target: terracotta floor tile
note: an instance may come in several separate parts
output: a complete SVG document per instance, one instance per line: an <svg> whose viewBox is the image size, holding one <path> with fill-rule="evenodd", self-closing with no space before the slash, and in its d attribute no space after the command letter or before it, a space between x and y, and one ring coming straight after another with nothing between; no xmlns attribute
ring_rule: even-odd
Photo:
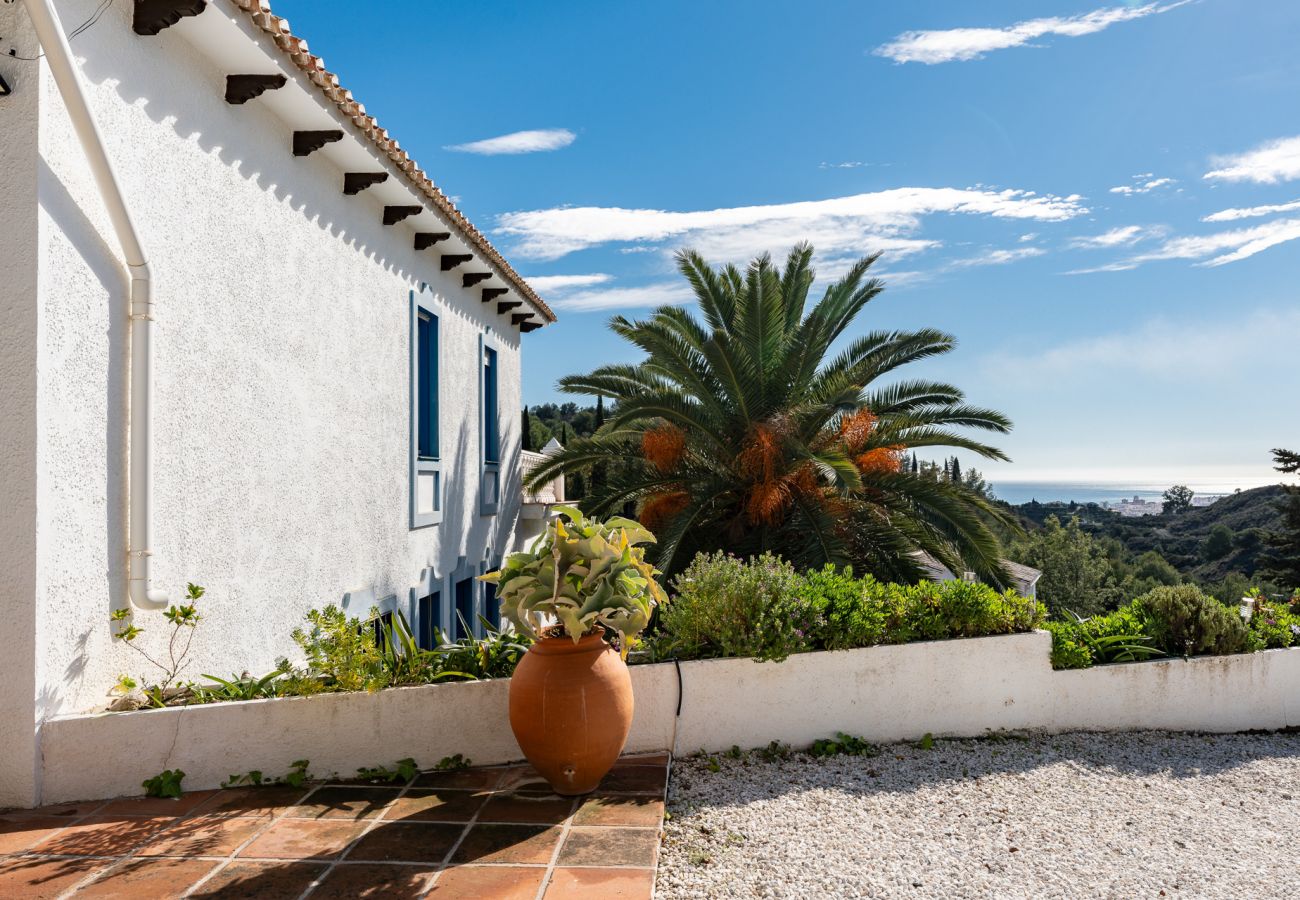
<svg viewBox="0 0 1300 900"><path fill-rule="evenodd" d="M72 820L60 817L4 814L0 816L0 854L18 853L28 849L38 842L50 836L56 831L69 825Z"/></svg>
<svg viewBox="0 0 1300 900"><path fill-rule="evenodd" d="M240 818L220 816L194 816L180 821L165 829L138 852L143 856L229 856L258 831L267 826L267 818Z"/></svg>
<svg viewBox="0 0 1300 900"><path fill-rule="evenodd" d="M113 816L96 815L68 826L62 831L35 845L32 849L41 853L68 855L105 856L122 855L133 850L159 830L175 821L173 817Z"/></svg>
<svg viewBox="0 0 1300 900"><path fill-rule="evenodd" d="M377 825L364 836L348 855L348 860L441 863L459 838L465 826L458 823L430 823L384 822Z"/></svg>
<svg viewBox="0 0 1300 900"><path fill-rule="evenodd" d="M42 900L56 897L84 878L107 867L107 862L98 860L69 859L53 860L28 857L0 861L0 897L28 900Z"/></svg>
<svg viewBox="0 0 1300 900"><path fill-rule="evenodd" d="M518 792L530 792L553 793L553 789L543 776L533 766L524 764L507 768L498 786L498 790L506 790Z"/></svg>
<svg viewBox="0 0 1300 900"><path fill-rule="evenodd" d="M343 851L366 827L363 823L343 820L279 819L238 854L245 858L289 859L329 859L339 856Z"/></svg>
<svg viewBox="0 0 1300 900"><path fill-rule="evenodd" d="M486 866L464 865L445 870L440 876L427 897L433 900L482 900L487 897L496 900L534 900L545 876L545 867L501 866Z"/></svg>
<svg viewBox="0 0 1300 900"><path fill-rule="evenodd" d="M491 795L479 813L479 822L557 824L563 822L573 810L575 799L552 794L530 793L500 793Z"/></svg>
<svg viewBox="0 0 1300 900"><path fill-rule="evenodd" d="M533 825L489 825L472 825L454 856L454 863L497 863L548 864L562 832L559 827L548 827Z"/></svg>
<svg viewBox="0 0 1300 900"><path fill-rule="evenodd" d="M195 810L201 815L232 815L244 817L257 816L267 817L277 815L294 806L307 794L308 789L281 786L235 788L218 791L205 803Z"/></svg>
<svg viewBox="0 0 1300 900"><path fill-rule="evenodd" d="M288 815L297 818L321 818L364 819L378 817L390 803L397 798L401 789L381 787L325 786L318 789L289 811Z"/></svg>
<svg viewBox="0 0 1300 900"><path fill-rule="evenodd" d="M97 811L97 815L179 816L187 814L203 803L211 799L216 791L197 791L184 793L180 798L161 798L143 797L121 798L110 802L102 809Z"/></svg>
<svg viewBox="0 0 1300 900"><path fill-rule="evenodd" d="M189 896L199 898L220 898L226 900L289 900L299 896L326 868L324 864L297 862L248 862L236 860L225 867Z"/></svg>
<svg viewBox="0 0 1300 900"><path fill-rule="evenodd" d="M605 900L610 897L622 900L650 900L653 891L654 875L653 870L605 868L557 868L553 872L543 900Z"/></svg>
<svg viewBox="0 0 1300 900"><path fill-rule="evenodd" d="M486 800L489 794L469 790L451 789L427 789L413 788L388 807L384 814L384 820L466 822L476 813Z"/></svg>
<svg viewBox="0 0 1300 900"><path fill-rule="evenodd" d="M658 829L586 827L575 826L570 829L557 861L558 866L636 866L654 868L659 838Z"/></svg>
<svg viewBox="0 0 1300 900"><path fill-rule="evenodd" d="M591 797L584 800L575 814L573 821L574 825L605 826L637 826L659 828L662 824L664 812L664 802L656 798L644 796L624 796Z"/></svg>
<svg viewBox="0 0 1300 900"><path fill-rule="evenodd" d="M597 793L646 793L664 796L668 771L665 766L628 765L611 770L601 782L597 789Z"/></svg>
<svg viewBox="0 0 1300 900"><path fill-rule="evenodd" d="M28 810L13 810L8 815L19 816L23 815L32 816L54 816L66 818L78 818L95 812L105 805L105 800L91 800L93 801L71 802L50 805Z"/></svg>
<svg viewBox="0 0 1300 900"><path fill-rule="evenodd" d="M667 766L670 760L670 754L666 751L662 752L623 756L616 761L615 768L640 765Z"/></svg>
<svg viewBox="0 0 1300 900"><path fill-rule="evenodd" d="M343 864L335 867L310 896L316 900L353 900L360 897L369 900L408 900L426 890L437 870L432 867L403 866L367 863L363 864Z"/></svg>
<svg viewBox="0 0 1300 900"><path fill-rule="evenodd" d="M425 772L418 775L413 783L413 787L452 788L475 790L490 790L496 787L505 771L504 767L492 767L488 768L476 768L448 771L435 771Z"/></svg>
<svg viewBox="0 0 1300 900"><path fill-rule="evenodd" d="M108 871L93 882L77 891L75 896L79 898L121 898L125 900L144 900L148 898L179 897L189 888L220 864L216 861L165 859L132 859Z"/></svg>

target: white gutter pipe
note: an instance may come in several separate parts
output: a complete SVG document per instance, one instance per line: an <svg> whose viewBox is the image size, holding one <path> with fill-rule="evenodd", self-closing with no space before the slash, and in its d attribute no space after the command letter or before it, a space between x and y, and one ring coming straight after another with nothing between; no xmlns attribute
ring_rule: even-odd
<svg viewBox="0 0 1300 900"><path fill-rule="evenodd" d="M111 161L87 101L80 73L73 61L70 46L51 0L24 0L49 67L60 92L120 244L130 284L129 307L131 357L128 405L129 431L128 537L127 556L128 594L132 605L141 608L161 608L169 602L166 592L150 589L149 564L152 542L152 306L150 269Z"/></svg>

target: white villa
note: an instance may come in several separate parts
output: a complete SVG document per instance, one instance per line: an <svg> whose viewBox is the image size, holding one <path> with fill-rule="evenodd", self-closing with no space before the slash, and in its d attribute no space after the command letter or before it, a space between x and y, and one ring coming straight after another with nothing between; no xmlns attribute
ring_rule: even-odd
<svg viewBox="0 0 1300 900"><path fill-rule="evenodd" d="M0 658L0 806L29 804L39 792L42 723L50 717L102 707L119 673L140 671L138 659L113 638L110 613L130 606L147 648L166 638L159 607L182 597L187 580L205 586L188 675L268 671L293 648L289 634L308 610L334 602L363 617L372 605L405 611L422 643L495 607L475 579L516 543L521 503L521 340L556 316L264 0L138 0L101 7L97 0L57 0L57 25L51 0L0 3L0 557L5 648Z"/></svg>

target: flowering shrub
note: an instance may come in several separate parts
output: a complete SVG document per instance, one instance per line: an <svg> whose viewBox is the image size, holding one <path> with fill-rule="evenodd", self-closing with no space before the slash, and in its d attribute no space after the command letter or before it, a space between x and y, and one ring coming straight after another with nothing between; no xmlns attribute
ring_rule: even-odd
<svg viewBox="0 0 1300 900"><path fill-rule="evenodd" d="M663 609L659 633L653 640L657 657L750 656L760 660L780 660L795 652L820 649L837 650L883 644L1031 631L1044 618L1041 604L1010 591L1001 593L987 585L955 581L901 585L854 577L851 569L838 570L832 565L799 576L788 564L768 555L746 562L725 554L699 555L676 582L677 597Z"/></svg>
<svg viewBox="0 0 1300 900"><path fill-rule="evenodd" d="M820 626L818 612L801 588L802 580L789 563L767 554L748 562L720 552L713 555L700 554L675 581L676 598L661 608L660 632L654 640L655 655L687 658L748 656L761 660L779 661L796 652L813 649L813 632Z"/></svg>

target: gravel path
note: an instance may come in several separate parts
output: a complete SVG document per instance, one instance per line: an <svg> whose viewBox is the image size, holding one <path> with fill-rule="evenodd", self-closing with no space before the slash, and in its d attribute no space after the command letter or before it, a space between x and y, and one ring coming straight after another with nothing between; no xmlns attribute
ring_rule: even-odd
<svg viewBox="0 0 1300 900"><path fill-rule="evenodd" d="M1222 735L1136 733L1059 735L962 741L935 741L930 749L904 744L883 746L879 756L815 759L800 753L774 763L748 757L674 760L656 898L966 897L1031 898L1083 897L1260 898L1300 897L1300 734Z"/></svg>

